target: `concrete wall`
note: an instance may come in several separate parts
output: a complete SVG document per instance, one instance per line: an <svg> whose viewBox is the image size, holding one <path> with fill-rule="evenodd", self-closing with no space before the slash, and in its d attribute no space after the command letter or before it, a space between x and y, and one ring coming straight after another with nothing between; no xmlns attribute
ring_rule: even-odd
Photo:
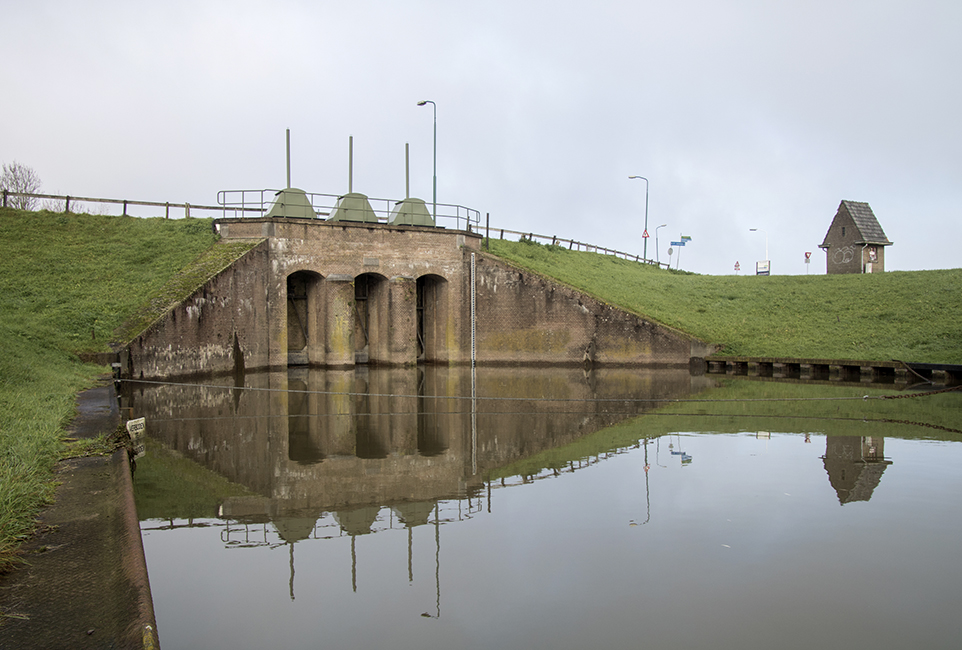
<svg viewBox="0 0 962 650"><path fill-rule="evenodd" d="M481 255L477 263L477 357L479 363L503 363L526 364L588 363L600 365L637 365L657 367L687 367L692 356L703 357L709 353L707 346L681 333L631 314L546 278L509 265L491 256Z"/></svg>
<svg viewBox="0 0 962 650"><path fill-rule="evenodd" d="M218 222L223 240L264 238L263 242L206 284L130 344L122 361L127 376L150 378L197 374L218 374L254 369L280 369L292 364L347 368L359 363L403 367L421 362L445 365L471 362L471 261L474 256L476 277L476 355L480 364L576 364L687 367L691 357L705 357L712 351L699 341L606 304L547 279L509 265L480 251L481 237L475 233L434 228L280 218L226 219Z"/></svg>

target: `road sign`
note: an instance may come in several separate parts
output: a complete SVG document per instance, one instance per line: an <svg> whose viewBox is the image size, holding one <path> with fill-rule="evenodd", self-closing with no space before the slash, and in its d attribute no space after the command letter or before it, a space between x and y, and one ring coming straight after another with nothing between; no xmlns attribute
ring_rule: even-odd
<svg viewBox="0 0 962 650"><path fill-rule="evenodd" d="M673 241L669 243L672 246L676 246L681 247L685 246L686 242L684 241Z"/></svg>
<svg viewBox="0 0 962 650"><path fill-rule="evenodd" d="M692 238L689 236L681 236L681 240L686 241L691 241Z"/></svg>
<svg viewBox="0 0 962 650"><path fill-rule="evenodd" d="M770 275L770 261L760 261L756 263L756 275L762 275L766 276Z"/></svg>
<svg viewBox="0 0 962 650"><path fill-rule="evenodd" d="M807 263L810 260L812 253L810 252L805 252L805 257Z"/></svg>
<svg viewBox="0 0 962 650"><path fill-rule="evenodd" d="M734 266L734 270L736 271L740 271L740 265L738 261L736 261Z"/></svg>
<svg viewBox="0 0 962 650"><path fill-rule="evenodd" d="M647 230L644 230L643 234L643 238L649 238L649 235Z"/></svg>

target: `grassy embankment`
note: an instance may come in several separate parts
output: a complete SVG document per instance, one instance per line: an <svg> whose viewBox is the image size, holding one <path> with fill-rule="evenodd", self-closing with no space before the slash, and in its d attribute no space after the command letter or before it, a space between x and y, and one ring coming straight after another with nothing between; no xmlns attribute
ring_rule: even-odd
<svg viewBox="0 0 962 650"><path fill-rule="evenodd" d="M0 208L0 399L0 574L17 561L17 547L33 529L37 510L52 498L55 485L52 466L69 451L63 428L75 414L75 394L92 383L108 369L79 361L76 353L108 351L113 334L142 304L153 304L155 318L163 306L179 298L171 293L158 293L174 275L193 261L193 273L182 274L181 291L186 296L212 268L223 268L238 251L220 246L210 249L216 239L209 219L174 220L28 212ZM151 314L142 311L140 325L150 321ZM218 254L197 258L207 248Z"/></svg>
<svg viewBox="0 0 962 650"><path fill-rule="evenodd" d="M755 276L704 276L666 270L600 254L570 251L562 247L490 239L491 252L519 266L553 278L617 306L688 333L703 340L723 346L720 354L730 355L879 360L899 359L913 362L962 364L962 269L888 273L871 275Z"/></svg>
<svg viewBox="0 0 962 650"><path fill-rule="evenodd" d="M75 392L93 383L104 368L78 362L76 352L107 351L107 343L125 322L124 337L132 335L247 249L241 245L210 247L215 239L208 220L177 221L0 210L0 401L0 572L12 564L18 543L32 530L35 513L53 495L52 465L65 453L64 426L73 415ZM886 274L877 276L715 277L668 272L614 258L545 246L492 241L492 251L518 264L557 279L624 308L723 346L727 354L884 359L962 363L962 306L958 298L962 282L962 270Z"/></svg>

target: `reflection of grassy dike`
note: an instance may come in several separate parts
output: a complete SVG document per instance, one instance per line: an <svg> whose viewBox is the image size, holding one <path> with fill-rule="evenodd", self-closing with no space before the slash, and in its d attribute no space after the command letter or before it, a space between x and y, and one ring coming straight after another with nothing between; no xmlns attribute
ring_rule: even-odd
<svg viewBox="0 0 962 650"><path fill-rule="evenodd" d="M956 392L896 399L873 399L885 395L892 395L894 391L877 388L829 386L817 384L771 382L724 378L719 380L720 387L704 395L694 395L683 401L669 402L655 411L604 429L563 447L550 450L499 469L484 479L491 480L513 476L532 476L544 470L562 469L571 462L634 446L645 438L652 439L675 432L710 432L724 434L764 431L786 433L809 433L823 435L874 436L932 440L962 441L962 395Z"/></svg>
<svg viewBox="0 0 962 650"><path fill-rule="evenodd" d="M15 562L18 543L31 532L36 511L53 495L53 463L67 452L63 426L73 416L75 392L92 384L104 368L79 362L76 352L106 351L109 339L126 323L123 336L130 336L245 251L244 245L210 247L215 240L209 220L173 220L22 212L0 208L0 480L0 572ZM671 273L611 258L557 248L494 241L493 252L633 311L724 346L732 354L861 358L962 363L962 306L956 298L962 285L962 270L841 277L708 277ZM664 426L678 431L678 421L665 420ZM646 416L645 423L660 422L659 416ZM760 423L757 428L786 429Z"/></svg>

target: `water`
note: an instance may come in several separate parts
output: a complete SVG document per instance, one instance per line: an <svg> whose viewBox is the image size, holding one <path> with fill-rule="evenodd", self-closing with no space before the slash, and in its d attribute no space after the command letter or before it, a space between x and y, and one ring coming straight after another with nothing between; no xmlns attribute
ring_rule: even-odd
<svg viewBox="0 0 962 650"><path fill-rule="evenodd" d="M490 648L665 648L956 647L961 634L962 565L957 559L962 493L962 436L955 432L962 401L957 393L893 400L862 399L894 394L893 388L721 380L672 371L480 370L425 370L250 374L241 385L140 385L127 399L154 439L134 478L161 644L171 648Z"/></svg>

